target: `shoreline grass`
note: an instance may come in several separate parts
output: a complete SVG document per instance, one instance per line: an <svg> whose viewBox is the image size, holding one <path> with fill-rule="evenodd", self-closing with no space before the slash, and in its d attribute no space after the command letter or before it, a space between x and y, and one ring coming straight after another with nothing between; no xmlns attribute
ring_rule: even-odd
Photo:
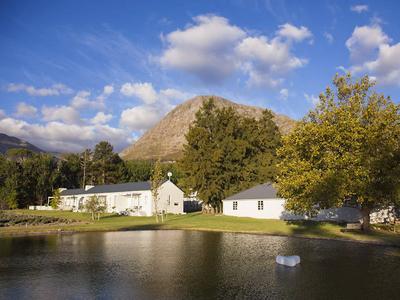
<svg viewBox="0 0 400 300"><path fill-rule="evenodd" d="M327 239L331 239L387 245L400 247L400 233L395 233L383 230L379 230L380 226L376 226L370 233L341 232L342 226L334 223L305 221L295 222L287 222L280 220L274 220L234 217L219 215L206 215L199 213L192 213L184 215L168 215L167 220L163 223L156 223L154 217L138 217L120 216L113 214L103 214L99 221L92 221L89 213L79 213L64 211L45 211L23 210L14 210L7 213L53 217L63 219L68 219L77 221L69 224L27 225L0 227L0 237L13 236L17 236L64 233L108 231L149 230L168 230L172 229L181 230L193 230L223 232L258 234L308 238ZM399 225L396 232L400 232Z"/></svg>

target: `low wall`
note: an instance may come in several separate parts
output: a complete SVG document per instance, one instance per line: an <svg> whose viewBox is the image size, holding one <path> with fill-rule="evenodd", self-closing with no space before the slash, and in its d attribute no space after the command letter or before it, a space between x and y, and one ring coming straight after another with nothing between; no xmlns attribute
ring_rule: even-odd
<svg viewBox="0 0 400 300"><path fill-rule="evenodd" d="M55 210L50 206L29 206L29 210Z"/></svg>
<svg viewBox="0 0 400 300"><path fill-rule="evenodd" d="M322 209L315 217L309 218L305 216L292 214L286 211L283 212L280 219L287 220L302 220L306 219L316 221L323 221L346 222L359 222L362 217L360 212L358 209L349 207L341 207L343 208Z"/></svg>

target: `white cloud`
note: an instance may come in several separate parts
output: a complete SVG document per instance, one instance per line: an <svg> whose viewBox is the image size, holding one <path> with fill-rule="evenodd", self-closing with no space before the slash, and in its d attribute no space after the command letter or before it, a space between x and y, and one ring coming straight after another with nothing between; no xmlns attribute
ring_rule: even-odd
<svg viewBox="0 0 400 300"><path fill-rule="evenodd" d="M368 9L368 5L360 5L362 4L358 5L351 6L350 10L357 13L367 12L369 8Z"/></svg>
<svg viewBox="0 0 400 300"><path fill-rule="evenodd" d="M391 44L392 40L389 36L384 33L381 27L377 24L369 26L355 27L352 36L347 40L346 45L349 49L353 64L349 70L356 74L368 73L372 79L376 80L378 84L400 86L400 43Z"/></svg>
<svg viewBox="0 0 400 300"><path fill-rule="evenodd" d="M105 87L104 85L103 91L103 95L107 95L107 96L112 94L114 91L114 87L111 85L106 85Z"/></svg>
<svg viewBox="0 0 400 300"><path fill-rule="evenodd" d="M71 102L71 106L77 109L87 108L88 109L105 109L105 105L104 101L109 96L103 93L93 100L90 100L91 93L88 91L81 90L83 91L79 91L72 99Z"/></svg>
<svg viewBox="0 0 400 300"><path fill-rule="evenodd" d="M6 117L6 112L5 114L4 110L0 109L0 120Z"/></svg>
<svg viewBox="0 0 400 300"><path fill-rule="evenodd" d="M376 59L371 61L365 62L361 69L366 70L371 74L373 78L376 78L377 82L381 84L389 85L393 85L400 86L400 42L392 46L387 44L380 45L379 49L379 53Z"/></svg>
<svg viewBox="0 0 400 300"><path fill-rule="evenodd" d="M279 26L279 30L277 31L277 35L284 38L298 42L300 42L306 39L312 38L312 34L310 30L306 27L302 26L301 27L297 27L291 24L287 23Z"/></svg>
<svg viewBox="0 0 400 300"><path fill-rule="evenodd" d="M350 71L348 69L343 66L339 66L337 67L336 68L336 69L342 71L343 73L347 73Z"/></svg>
<svg viewBox="0 0 400 300"><path fill-rule="evenodd" d="M155 125L159 120L163 116L158 109L154 107L143 105L145 106L138 106L124 110L121 114L120 125L125 128L135 131L143 131L148 129Z"/></svg>
<svg viewBox="0 0 400 300"><path fill-rule="evenodd" d="M147 104L151 104L157 101L157 93L154 89L151 83L146 83L148 82L143 83L139 82L140 83L127 83L123 84L120 91L123 95L128 96L134 96L138 98L142 101Z"/></svg>
<svg viewBox="0 0 400 300"><path fill-rule="evenodd" d="M102 112L98 112L90 121L90 123L95 124L104 124L108 122L112 119L113 116L110 114L106 114Z"/></svg>
<svg viewBox="0 0 400 300"><path fill-rule="evenodd" d="M12 83L7 86L7 91L10 92L19 92L23 91L27 93L32 96L57 96L63 94L69 94L73 92L73 90L63 84L55 84L50 87L46 88L36 88L32 86L21 84Z"/></svg>
<svg viewBox="0 0 400 300"><path fill-rule="evenodd" d="M334 38L332 34L327 32L323 32L325 33L323 34L326 39L330 45L331 44L332 44L334 40Z"/></svg>
<svg viewBox="0 0 400 300"><path fill-rule="evenodd" d="M132 140L130 134L127 130L111 127L107 125L87 125L67 124L60 122L51 122L44 124L34 124L11 118L0 119L0 131L10 135L19 137L32 143L45 150L58 152L73 151L81 151L88 147L92 147L100 141L105 140L109 141L115 148L118 151L127 146Z"/></svg>
<svg viewBox="0 0 400 300"><path fill-rule="evenodd" d="M273 87L278 85L285 80L281 76L294 69L304 66L307 62L307 60L293 56L290 51L290 45L281 41L280 39L276 38L270 41L264 36L258 37L249 37L245 39L237 46L236 51L238 55L242 60L242 70L249 75L249 85L265 85Z"/></svg>
<svg viewBox="0 0 400 300"><path fill-rule="evenodd" d="M239 41L246 36L245 31L238 27L231 25L227 19L219 16L209 15L201 15L193 19L195 23L188 26L183 30L177 30L168 34L164 39L168 46L160 58L161 65L170 68L186 71L195 75L204 81L208 82L219 81L230 75L235 70L235 61L234 54L232 50Z"/></svg>
<svg viewBox="0 0 400 300"><path fill-rule="evenodd" d="M24 102L20 102L17 106L17 109L15 115L19 117L31 117L29 118L35 117L37 112L37 108L31 105L29 105Z"/></svg>
<svg viewBox="0 0 400 300"><path fill-rule="evenodd" d="M314 105L314 106L318 104L319 102L319 97L315 96L312 94L310 94L304 93L304 96L309 103Z"/></svg>
<svg viewBox="0 0 400 300"><path fill-rule="evenodd" d="M49 107L44 106L42 109L43 120L48 122L49 121L62 121L68 124L77 124L81 123L81 120L79 114L73 107L65 106L59 106Z"/></svg>
<svg viewBox="0 0 400 300"><path fill-rule="evenodd" d="M123 110L120 119L120 126L134 131L138 131L142 132L154 126L161 118L164 115L174 107L176 103L189 98L194 95L172 88L163 89L157 91L151 83L146 82L142 83L124 83L121 88L121 93L127 96L137 96L143 103L143 104Z"/></svg>
<svg viewBox="0 0 400 300"><path fill-rule="evenodd" d="M288 89L284 88L282 89L281 89L279 93L280 97L280 99L284 100L288 100L287 99L289 95L289 93Z"/></svg>
<svg viewBox="0 0 400 300"><path fill-rule="evenodd" d="M230 24L228 19L213 15L202 15L194 18L195 24L191 24L182 30L178 29L162 37L166 44L166 48L159 59L162 66L187 72L207 82L218 83L238 71L244 72L248 77L247 84L252 85L259 85L276 86L285 80L283 75L292 70L306 64L306 59L296 57L291 51L293 42L300 42L307 39L312 40L312 34L309 29L303 26L297 27L288 23L281 25L273 38L269 39L262 35L251 35L243 29Z"/></svg>
<svg viewBox="0 0 400 300"><path fill-rule="evenodd" d="M171 88L167 88L167 89L160 90L159 95L161 98L165 98L169 100L176 101L182 100L186 100L193 96L193 95L189 93L183 92L179 90Z"/></svg>
<svg viewBox="0 0 400 300"><path fill-rule="evenodd" d="M352 61L357 62L364 61L370 58L374 55L375 50L382 44L390 42L390 38L383 32L380 26L375 24L370 26L362 26L360 27L356 26L353 32L351 37L346 41L346 45L350 53Z"/></svg>

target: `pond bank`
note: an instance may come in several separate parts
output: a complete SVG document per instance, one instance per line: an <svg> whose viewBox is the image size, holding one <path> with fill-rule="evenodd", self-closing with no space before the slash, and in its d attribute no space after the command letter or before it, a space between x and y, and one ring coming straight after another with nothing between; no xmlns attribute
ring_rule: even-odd
<svg viewBox="0 0 400 300"><path fill-rule="evenodd" d="M60 224L16 226L0 227L0 237L11 236L39 235L50 234L66 234L79 232L106 231L156 230L165 230L174 229L204 231L227 232L279 236L285 236L329 240L336 240L357 242L400 247L400 234L381 230L374 230L367 234L363 233L349 232L341 232L342 226L337 224L324 222L287 222L279 220L267 220L247 218L243 218L215 215L204 215L200 213L194 213L183 215L169 215L164 223L156 223L154 217L134 217L111 215L112 214L105 215L98 221L91 221L88 213L77 213L61 211L40 211L16 210L8 213L19 215L30 215L56 218L75 221L69 224L60 223Z"/></svg>

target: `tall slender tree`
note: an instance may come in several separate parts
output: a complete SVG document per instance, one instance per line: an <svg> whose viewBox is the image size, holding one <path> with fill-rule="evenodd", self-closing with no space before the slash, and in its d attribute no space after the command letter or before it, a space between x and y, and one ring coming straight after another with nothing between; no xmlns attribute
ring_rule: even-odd
<svg viewBox="0 0 400 300"><path fill-rule="evenodd" d="M164 178L162 170L161 161L157 160L154 166L151 177L151 191L153 199L155 216L156 216L156 221L158 224L159 220L158 218L160 214L161 216L161 220L163 223L163 212L160 212L159 205L159 190L164 180Z"/></svg>

